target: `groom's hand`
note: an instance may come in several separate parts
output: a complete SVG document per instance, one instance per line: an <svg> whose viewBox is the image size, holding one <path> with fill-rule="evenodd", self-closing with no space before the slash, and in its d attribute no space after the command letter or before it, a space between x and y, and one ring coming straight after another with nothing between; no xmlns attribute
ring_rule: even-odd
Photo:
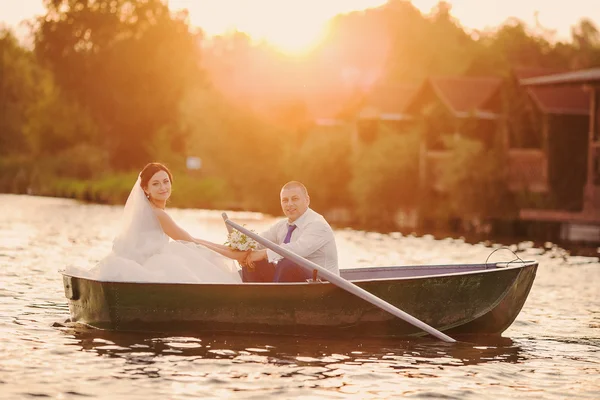
<svg viewBox="0 0 600 400"><path fill-rule="evenodd" d="M254 263L261 260L266 259L267 259L267 252L266 248L261 250L257 250L249 252L251 253L247 256L246 261L246 263L249 267L254 268Z"/></svg>
<svg viewBox="0 0 600 400"><path fill-rule="evenodd" d="M248 251L240 252L240 254L235 257L236 259L242 267L246 267L248 266L247 261L249 254L250 256L251 250L246 250Z"/></svg>

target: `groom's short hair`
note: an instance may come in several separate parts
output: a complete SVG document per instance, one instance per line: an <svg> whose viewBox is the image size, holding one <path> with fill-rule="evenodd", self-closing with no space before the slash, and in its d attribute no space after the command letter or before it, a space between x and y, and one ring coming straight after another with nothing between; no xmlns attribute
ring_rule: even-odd
<svg viewBox="0 0 600 400"><path fill-rule="evenodd" d="M286 189L296 188L300 188L305 195L308 196L308 191L304 184L298 181L289 181L282 187L282 191Z"/></svg>

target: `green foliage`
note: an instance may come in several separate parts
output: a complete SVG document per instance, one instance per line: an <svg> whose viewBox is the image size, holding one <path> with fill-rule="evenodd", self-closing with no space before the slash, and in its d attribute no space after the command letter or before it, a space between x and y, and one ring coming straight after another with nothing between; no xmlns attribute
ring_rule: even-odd
<svg viewBox="0 0 600 400"><path fill-rule="evenodd" d="M358 215L363 223L384 226L391 223L396 212L400 209L414 206L418 200L419 176L419 135L414 132L401 135L390 133L380 135L376 141L369 147L362 149L354 164L351 189L356 205Z"/></svg>
<svg viewBox="0 0 600 400"><path fill-rule="evenodd" d="M23 132L28 138L32 154L40 156L50 156L58 154L68 149L81 147L86 148L94 152L102 151L100 132L96 123L89 114L80 104L67 99L55 85L51 75L46 72L44 81L40 81L40 85L44 85L43 92L33 107L32 117L23 128ZM104 163L97 165L104 167Z"/></svg>
<svg viewBox="0 0 600 400"><path fill-rule="evenodd" d="M36 65L30 52L19 46L13 34L8 31L0 30L0 156L6 156L10 154L29 154L32 146L24 132L30 121L40 93L38 86L38 77L41 69Z"/></svg>
<svg viewBox="0 0 600 400"><path fill-rule="evenodd" d="M52 192L56 187L55 182L62 179L83 181L97 178L106 173L108 164L108 157L106 153L93 146L82 143L50 155L24 156L0 157L0 168L2 172L0 180L0 192L32 193L46 195L61 196L62 190L57 193Z"/></svg>
<svg viewBox="0 0 600 400"><path fill-rule="evenodd" d="M531 34L525 24L521 21L513 18L509 20L496 31L482 34L479 43L478 54L470 68L470 74L490 74L507 76L511 67L554 67L562 68L566 66L568 61L554 53L552 46L548 40L542 36Z"/></svg>
<svg viewBox="0 0 600 400"><path fill-rule="evenodd" d="M427 149L436 150L442 150L446 149L446 144L443 139L443 135L457 130L457 120L451 115L446 107L440 104L432 104L422 110L422 114L419 118L417 131L422 132L424 141Z"/></svg>
<svg viewBox="0 0 600 400"><path fill-rule="evenodd" d="M157 133L149 142L145 143L146 151L149 155L149 160L160 160L160 162L168 166L171 170L181 171L185 169L185 158L183 154L174 150L172 140L171 131L168 127L164 127L157 132Z"/></svg>
<svg viewBox="0 0 600 400"><path fill-rule="evenodd" d="M184 174L178 174L174 179L173 193L170 202L171 206L183 208L202 208L211 209L226 208L227 198L229 191L227 182L222 179L213 177L199 178Z"/></svg>
<svg viewBox="0 0 600 400"><path fill-rule="evenodd" d="M36 173L43 179L54 177L61 177L85 180L93 179L105 174L108 167L108 156L105 151L91 145L82 143L55 153L38 158L34 165Z"/></svg>
<svg viewBox="0 0 600 400"><path fill-rule="evenodd" d="M83 201L87 201L106 204L124 204L137 178L135 173L129 173L127 174L112 174L108 176L91 180L84 180L64 178L50 179L46 181L40 186L38 194L71 198Z"/></svg>
<svg viewBox="0 0 600 400"><path fill-rule="evenodd" d="M492 149L486 150L480 141L459 137L449 137L447 145L451 152L451 156L444 161L441 170L440 185L447 194L446 204L448 216L465 218L506 217L515 211L514 202L508 190L505 178L506 167L504 158L499 151Z"/></svg>
<svg viewBox="0 0 600 400"><path fill-rule="evenodd" d="M508 133L509 148L536 148L541 149L543 144L543 116L535 107L527 93L522 90L516 79L510 79L506 86L505 95L505 108L507 117L506 122Z"/></svg>
<svg viewBox="0 0 600 400"><path fill-rule="evenodd" d="M353 206L363 221L381 225L391 221L396 210L440 200L434 208L439 215L482 216L511 215L514 201L506 191L502 173L504 166L501 154L469 140L452 142L448 149L439 134L460 130L478 136L481 127L457 126L441 107L429 109L421 122L422 139L430 148L451 150L453 155L443 170L442 183L449 191L438 200L428 193L419 198L419 138L417 134L396 135L374 128L373 143L353 157L349 132L306 132L311 118L318 112L324 115L337 107L338 115L352 124L365 86L377 77L380 84L401 82L421 83L427 76L457 74L510 76L512 66L567 68L585 68L600 65L600 33L590 20L582 20L573 30L571 42L554 42L546 31L531 31L522 21L509 20L496 31L467 33L451 16L449 3L441 2L430 15L423 15L408 1L392 0L382 7L336 17L323 46L304 59L288 59L240 34L218 39L212 46L199 47L199 36L190 33L185 17L171 14L164 0L43 0L48 12L36 24L34 52L19 45L12 33L0 29L0 191L65 196L91 201L123 204L139 169L150 160L164 161L176 173L172 206L234 208L281 213L277 194L285 181L298 178L309 186L314 208ZM515 147L539 147L540 121L530 114L512 81L506 106ZM192 174L184 169L185 156L200 156L203 169ZM520 196L519 204L547 204L555 199ZM211 69L212 87L199 64ZM237 91L257 86L253 96Z"/></svg>
<svg viewBox="0 0 600 400"><path fill-rule="evenodd" d="M202 171L206 176L217 177L228 183L230 200L229 207L255 210L279 214L281 212L278 199L278 194L284 179L282 172L282 147L287 133L262 120L251 112L239 109L210 89L197 87L185 101L181 113L181 122L189 131L189 144L187 154L202 158Z"/></svg>
<svg viewBox="0 0 600 400"><path fill-rule="evenodd" d="M566 53L571 56L571 68L587 68L591 66L600 66L600 32L591 20L584 18L577 25L572 28L572 36L573 46L561 46L562 50Z"/></svg>
<svg viewBox="0 0 600 400"><path fill-rule="evenodd" d="M45 0L48 14L40 20L40 26L36 33L36 53L43 62L49 66L68 98L75 99L98 123L106 146L110 149L111 165L118 169L127 169L144 163L150 156L147 145L165 127L170 126L169 137L172 147L183 149L185 132L179 131L177 123L180 101L188 85L203 78L198 64L199 52L196 38L190 33L183 17L172 16L166 3L160 0L135 1L131 0L98 0L93 2L73 0Z"/></svg>
<svg viewBox="0 0 600 400"><path fill-rule="evenodd" d="M28 189L30 184L30 179L32 171L32 160L28 157L21 155L17 156L7 157L0 157L0 193L10 193L23 194L28 193Z"/></svg>
<svg viewBox="0 0 600 400"><path fill-rule="evenodd" d="M87 113L79 104L67 100L56 85L51 73L39 65L30 51L19 46L10 32L0 32L0 54L2 59L0 63L0 133L0 155L20 154L34 157L56 153L81 143L96 143L98 134L96 126Z"/></svg>
<svg viewBox="0 0 600 400"><path fill-rule="evenodd" d="M124 204L137 178L137 172L112 174L88 180L69 178L49 178L40 183L35 192L35 194L71 198L78 200L109 204ZM176 174L173 190L173 194L169 202L169 206L183 208L221 208L226 201L227 191L227 186L225 182L216 178L198 178L181 174Z"/></svg>
<svg viewBox="0 0 600 400"><path fill-rule="evenodd" d="M336 18L332 24L330 37L326 45L343 54L345 65L351 65L380 68L379 62L384 64L382 80L388 82L419 82L431 75L462 74L472 62L477 44L449 14L450 8L449 3L441 2L431 15L425 16L410 2L402 0L391 0L384 6L366 11L353 13Z"/></svg>
<svg viewBox="0 0 600 400"><path fill-rule="evenodd" d="M85 182L87 191L86 197L84 200L110 204L124 204L133 186L137 179L137 172L130 172L132 173L110 174L98 179Z"/></svg>
<svg viewBox="0 0 600 400"><path fill-rule="evenodd" d="M285 152L284 163L282 167L287 179L300 181L306 185L311 198L311 207L322 211L338 207L351 206L352 202L349 193L349 184L352 174L352 158L351 137L352 131L347 127L341 127L330 129L317 127L312 130L301 145L289 144Z"/></svg>

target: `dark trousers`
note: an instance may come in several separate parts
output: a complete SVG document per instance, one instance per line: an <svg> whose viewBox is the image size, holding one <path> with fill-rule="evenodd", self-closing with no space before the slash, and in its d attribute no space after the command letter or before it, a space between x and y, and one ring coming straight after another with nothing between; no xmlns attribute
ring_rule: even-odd
<svg viewBox="0 0 600 400"><path fill-rule="evenodd" d="M312 277L312 274L301 267L295 264L291 261L284 258L280 260L276 265L264 260L255 263L254 270L246 267L242 268L242 278L244 282L304 282Z"/></svg>

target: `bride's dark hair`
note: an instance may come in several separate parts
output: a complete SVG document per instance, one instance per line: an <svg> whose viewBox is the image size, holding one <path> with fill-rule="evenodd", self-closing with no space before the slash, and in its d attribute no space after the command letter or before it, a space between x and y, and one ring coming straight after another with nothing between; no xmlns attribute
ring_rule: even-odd
<svg viewBox="0 0 600 400"><path fill-rule="evenodd" d="M158 172L162 170L166 172L172 184L173 178L171 173L168 168L164 165L156 162L152 162L147 164L140 173L140 185L143 189L147 187L150 179Z"/></svg>

